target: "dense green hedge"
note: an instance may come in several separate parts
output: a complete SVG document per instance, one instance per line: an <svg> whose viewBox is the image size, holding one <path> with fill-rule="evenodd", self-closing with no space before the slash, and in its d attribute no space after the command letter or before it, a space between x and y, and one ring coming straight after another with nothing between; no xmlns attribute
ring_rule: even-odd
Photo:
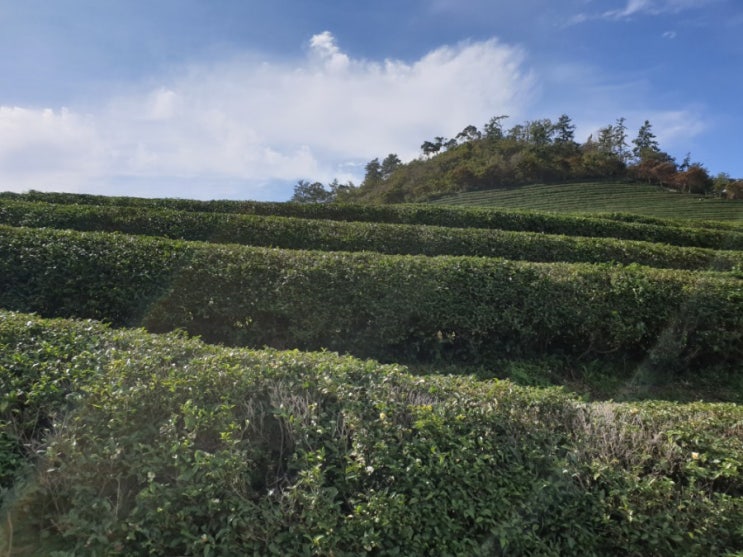
<svg viewBox="0 0 743 557"><path fill-rule="evenodd" d="M500 230L336 221L203 212L192 212L150 208L61 204L0 200L0 223L15 226L66 228L89 231L116 231L134 234L158 235L170 238L298 249L360 251L364 250L395 254L493 256L530 261L600 262L635 263L657 267L690 269L743 270L743 252L691 248L607 238L572 237Z"/></svg>
<svg viewBox="0 0 743 557"><path fill-rule="evenodd" d="M743 358L743 281L715 274L604 265L527 263L488 258L395 256L366 253L296 251L195 243L115 234L0 227L0 307L52 316L77 316L107 320L119 325L144 324L154 332L183 328L210 341L239 345L310 349L326 348L387 361L428 361L487 362L496 358L551 354L588 358L604 354L676 370L714 366L738 367Z"/></svg>
<svg viewBox="0 0 743 557"><path fill-rule="evenodd" d="M10 554L109 555L532 555L721 556L743 551L743 409L737 405L583 403L560 391L519 388L507 382L478 382L468 378L410 376L404 369L322 353L252 351L208 346L176 335L154 336L138 331L112 331L92 323L52 322L0 311L0 436L16 442L21 426L44 414L47 428L33 438L35 451L25 449L26 481L7 492L0 529L0 551Z"/></svg>
<svg viewBox="0 0 743 557"><path fill-rule="evenodd" d="M664 218L647 216L621 212L603 213L588 214L588 216L626 222L630 222L663 226L672 226L694 228L701 228L718 229L726 231L740 232L743 231L743 204L741 204L740 220L736 221L703 220L676 218Z"/></svg>
<svg viewBox="0 0 743 557"><path fill-rule="evenodd" d="M479 208L441 207L430 205L355 205L276 203L241 201L202 201L179 199L150 199L126 197L113 197L79 194L30 192L26 194L0 193L0 198L34 201L44 201L65 204L133 206L207 212L222 212L332 220L376 222L470 228L490 228L517 231L526 231L575 236L604 237L665 243L683 246L733 250L743 250L743 231L697 228L620 221L603 218L559 215L541 212L495 210Z"/></svg>

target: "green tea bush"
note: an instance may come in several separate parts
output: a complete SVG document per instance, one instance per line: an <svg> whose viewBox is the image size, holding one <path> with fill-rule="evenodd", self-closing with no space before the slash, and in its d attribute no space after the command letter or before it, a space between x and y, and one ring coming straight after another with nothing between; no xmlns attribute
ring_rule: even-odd
<svg viewBox="0 0 743 557"><path fill-rule="evenodd" d="M143 324L156 333L181 328L214 343L314 350L323 348L388 361L454 361L475 363L543 354L561 354L582 359L606 354L672 371L737 366L743 357L743 282L713 273L696 273L629 266L524 263L490 258L393 256L370 253L316 252L212 245L118 235L0 227L0 307L52 316L91 317L122 325Z"/></svg>
<svg viewBox="0 0 743 557"><path fill-rule="evenodd" d="M721 555L743 550L742 409L734 405L648 403L644 404L583 403L559 390L520 388L506 382L440 376L414 377L401 368L325 353L258 351L211 346L173 334L162 336L1 312L7 336L27 337L32 328L52 352L87 350L95 374L73 385L74 404L55 414L26 488L5 505L4 547L7 552L10 527L41 555L50 547L73 555L668 555ZM69 357L41 358L50 377L65 375ZM33 343L20 344L7 357L37 358ZM41 379L28 380L33 389Z"/></svg>
<svg viewBox="0 0 743 557"><path fill-rule="evenodd" d="M603 237L664 243L683 246L731 250L743 250L743 232L710 228L682 227L672 222L662 225L653 223L627 222L598 217L572 216L533 211L499 210L484 208L443 207L423 204L407 205L360 205L277 203L242 201L202 201L179 199L150 199L126 197L113 197L79 194L30 192L26 194L0 193L0 198L30 201L44 201L62 204L124 206L176 209L186 211L236 213L331 220L442 226L464 228L489 228L516 231L524 231L572 236Z"/></svg>
<svg viewBox="0 0 743 557"><path fill-rule="evenodd" d="M438 227L434 226L336 221L219 213L178 211L140 207L54 204L50 203L9 201L0 199L0 223L16 226L46 227L163 236L168 238L296 249L311 249L329 251L372 251L391 254L484 256L533 261L598 262L634 263L656 267L728 271L743 268L743 252L692 248L608 238L593 238L489 229Z"/></svg>
<svg viewBox="0 0 743 557"><path fill-rule="evenodd" d="M10 489L23 475L26 463L35 455L56 416L71 407L80 388L95 375L100 364L99 352L105 349L105 343L92 332L95 327L89 322L42 323L32 316L2 312L0 316L0 505L4 491Z"/></svg>

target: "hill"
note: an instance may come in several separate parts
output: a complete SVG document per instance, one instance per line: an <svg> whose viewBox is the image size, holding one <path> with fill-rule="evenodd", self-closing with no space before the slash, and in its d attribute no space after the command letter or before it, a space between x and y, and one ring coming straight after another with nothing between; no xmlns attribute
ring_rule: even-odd
<svg viewBox="0 0 743 557"><path fill-rule="evenodd" d="M467 192L506 190L534 184L566 184L596 181L618 186L625 183L655 185L667 190L698 196L714 195L720 199L743 199L743 180L735 180L723 172L712 178L701 162L693 162L689 153L680 163L660 148L649 121L645 122L631 141L623 118L599 130L595 140L592 135L582 144L575 141L573 124L567 115L562 115L556 122L546 119L523 122L507 130L502 127L505 116L495 116L480 130L470 124L453 139L438 137L421 145L422 156L404 164L393 152L381 161L377 158L367 163L365 177L360 187L332 182L328 190L320 183L298 182L293 201L352 201L378 203L420 202ZM619 209L633 210L641 204L630 203ZM547 199L539 206L550 209L551 200ZM531 190L532 194L549 193L544 190Z"/></svg>
<svg viewBox="0 0 743 557"><path fill-rule="evenodd" d="M646 216L679 219L730 221L743 224L743 202L702 195L686 194L653 185L621 182L581 182L558 184L541 184L450 194L431 201L438 205L468 206L536 210L572 213L609 213L620 212Z"/></svg>

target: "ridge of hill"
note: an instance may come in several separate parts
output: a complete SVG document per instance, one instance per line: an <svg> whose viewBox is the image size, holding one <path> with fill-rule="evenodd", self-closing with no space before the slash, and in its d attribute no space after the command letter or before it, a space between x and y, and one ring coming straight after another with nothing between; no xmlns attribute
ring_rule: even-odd
<svg viewBox="0 0 743 557"><path fill-rule="evenodd" d="M422 202L461 193L505 189L536 184L565 184L597 181L604 182L654 185L681 193L697 195L715 195L718 199L743 200L743 180L733 178L723 172L712 177L702 163L693 161L689 153L680 164L669 154L662 150L647 119L631 141L623 118L598 130L595 140L592 134L584 143L575 142L575 127L568 115L563 115L556 121L546 119L527 121L505 130L503 123L507 116L495 116L481 130L469 125L453 139L438 137L421 145L422 155L404 164L394 152L383 159L375 158L366 165L363 182L358 188L352 183L342 184L335 180L326 187L319 183L300 180L295 189L293 201L357 201L375 203L399 203Z"/></svg>

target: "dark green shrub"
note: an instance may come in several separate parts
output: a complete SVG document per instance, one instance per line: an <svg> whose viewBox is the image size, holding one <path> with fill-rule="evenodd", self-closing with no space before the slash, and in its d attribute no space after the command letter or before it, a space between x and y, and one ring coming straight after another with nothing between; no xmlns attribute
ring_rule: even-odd
<svg viewBox="0 0 743 557"><path fill-rule="evenodd" d="M398 366L384 366L327 353L253 351L208 346L179 335L157 335L1 313L8 328L23 336L24 319L52 351L79 350L67 340L74 335L88 350L96 375L76 385L76 403L54 419L52 434L40 440L41 457L29 487L5 509L4 534L10 523L42 552L50 545L76 555L363 555L713 555L743 550L742 410L737 405L583 403L560 391L520 388L502 381L479 382L469 378L411 376ZM67 366L65 357L48 360L48 375L62 375Z"/></svg>
<svg viewBox="0 0 743 557"><path fill-rule="evenodd" d="M46 227L163 236L168 238L296 249L310 249L328 251L372 251L391 254L484 256L533 261L598 262L634 263L656 267L728 271L743 268L743 252L692 248L608 238L594 238L490 229L440 227L419 225L352 222L203 212L176 211L143 207L75 205L0 200L0 223L16 226Z"/></svg>
<svg viewBox="0 0 743 557"><path fill-rule="evenodd" d="M202 201L178 199L150 199L72 194L32 192L27 194L0 194L1 198L31 201L44 201L62 204L97 205L162 208L188 211L234 213L330 220L425 225L465 228L486 228L591 237L604 237L665 243L682 246L732 250L743 250L743 231L680 227L671 222L664 225L627 222L595 217L557 215L551 213L481 208L443 207L422 204L408 205L362 205L274 203L243 201Z"/></svg>
<svg viewBox="0 0 743 557"><path fill-rule="evenodd" d="M496 359L553 354L584 358L607 355L637 363L650 354L649 363L678 371L713 366L736 366L743 356L743 288L740 280L711 274L600 265L523 263L489 258L389 256L370 253L312 252L198 244L118 235L0 228L0 307L57 316L93 317L121 325L142 324L157 332L182 328L209 341L229 344L317 350L322 348L390 361L449 361L481 363Z"/></svg>
<svg viewBox="0 0 743 557"><path fill-rule="evenodd" d="M89 322L56 324L40 322L30 316L1 312L0 317L0 505L3 498L3 492L13 486L25 472L25 465L33 459L57 416L70 408L81 388L94 376L99 365L99 352L105 348L101 340L90 332L95 327Z"/></svg>

